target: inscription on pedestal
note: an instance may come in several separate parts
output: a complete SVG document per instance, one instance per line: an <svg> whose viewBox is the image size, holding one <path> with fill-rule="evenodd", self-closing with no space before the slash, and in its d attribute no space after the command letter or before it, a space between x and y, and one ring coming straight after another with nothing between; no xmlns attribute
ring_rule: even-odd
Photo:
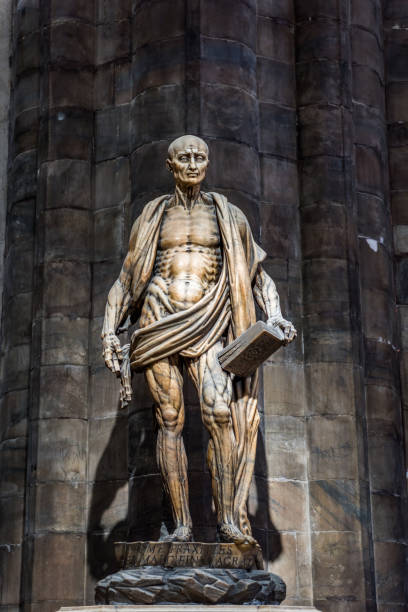
<svg viewBox="0 0 408 612"><path fill-rule="evenodd" d="M239 569L263 569L263 561L260 546L239 547L231 543L212 543L190 542L186 543L152 542L119 542L115 544L115 556L124 569L145 566L180 567L205 567Z"/></svg>

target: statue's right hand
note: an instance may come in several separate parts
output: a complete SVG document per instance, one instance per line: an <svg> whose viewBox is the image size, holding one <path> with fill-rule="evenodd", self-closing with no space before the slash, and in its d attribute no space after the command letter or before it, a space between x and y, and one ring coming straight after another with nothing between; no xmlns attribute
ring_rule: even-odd
<svg viewBox="0 0 408 612"><path fill-rule="evenodd" d="M122 350L119 338L117 337L115 333L112 332L105 335L102 340L103 344L103 356L106 366L114 373L119 377L120 375L120 363L123 358L122 354Z"/></svg>

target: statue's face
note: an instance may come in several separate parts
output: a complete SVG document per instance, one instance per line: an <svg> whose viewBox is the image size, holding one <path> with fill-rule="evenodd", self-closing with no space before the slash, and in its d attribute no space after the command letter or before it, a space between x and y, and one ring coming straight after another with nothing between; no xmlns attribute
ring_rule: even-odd
<svg viewBox="0 0 408 612"><path fill-rule="evenodd" d="M192 187L199 184L204 180L209 161L207 148L205 144L201 139L196 138L192 139L182 138L177 141L173 148L171 157L167 161L167 166L173 173L176 184L185 188Z"/></svg>

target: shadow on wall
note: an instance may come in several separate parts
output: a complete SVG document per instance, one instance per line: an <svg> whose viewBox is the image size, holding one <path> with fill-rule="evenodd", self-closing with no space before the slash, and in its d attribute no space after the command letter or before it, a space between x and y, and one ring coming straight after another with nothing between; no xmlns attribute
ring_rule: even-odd
<svg viewBox="0 0 408 612"><path fill-rule="evenodd" d="M133 383L134 399L129 407L128 424L128 465L129 487L129 510L126 518L117 522L108 533L102 529L103 516L112 506L118 491L123 485L123 480L109 483L101 496L101 483L108 473L114 457L123 441L124 415L118 408L117 417L108 443L100 459L95 476L96 483L93 487L88 522L88 563L91 576L98 580L117 570L118 566L114 553L114 541L156 540L173 529L169 502L163 490L161 479L156 463L155 446L157 431L151 399L142 375L135 375ZM189 464L190 507L194 529L194 540L199 541L214 541L216 537L216 519L211 494L211 484L206 462L208 435L201 421L198 399L191 381L185 379L186 420L184 430L184 438ZM275 561L282 552L281 540L270 518L270 503L267 482L267 465L262 424L262 418L258 438L254 480L255 488L255 513L250 516L254 536L260 543L266 561ZM268 536L273 533L274 550L268 546Z"/></svg>
<svg viewBox="0 0 408 612"><path fill-rule="evenodd" d="M113 506L119 490L123 487L123 480L108 481L107 476L115 462L115 457L123 444L123 437L124 417L118 401L118 408L115 423L112 429L109 440L100 458L97 468L91 494L87 530L87 560L90 574L94 579L98 580L115 571L118 568L114 553L114 542L122 541L126 538L128 527L128 517L123 518L112 527L108 533L104 525L104 514Z"/></svg>

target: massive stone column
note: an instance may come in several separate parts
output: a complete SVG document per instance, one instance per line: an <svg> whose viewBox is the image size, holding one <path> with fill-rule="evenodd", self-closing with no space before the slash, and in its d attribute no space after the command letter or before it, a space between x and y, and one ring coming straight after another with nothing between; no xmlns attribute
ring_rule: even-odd
<svg viewBox="0 0 408 612"><path fill-rule="evenodd" d="M391 606L404 606L405 553L403 516L406 496L406 484L404 475L402 439L403 435L399 375L398 321L396 311L389 182L391 167L388 161L385 101L385 70L381 2L362 0L352 4L352 21L351 42L353 85L353 105L355 189L357 207L358 257L361 310L365 404L365 414L360 435L366 436L371 518L371 528L367 532L366 546L373 556L372 569L372 593L379 610L387 610ZM392 3L384 3L385 17L392 11ZM389 144L392 157L394 143L393 133L389 132ZM387 72L394 69L390 63Z"/></svg>
<svg viewBox="0 0 408 612"><path fill-rule="evenodd" d="M37 2L28 1L19 3L3 2L1 10L2 62L1 71L1 135L0 205L3 224L7 205L3 303L1 373L0 441L0 513L1 517L0 538L0 609L17 609L21 600L25 500L27 488L26 477L26 460L28 425L32 324L33 273L35 212L39 97L39 12ZM7 130L9 83L11 75L11 90L9 124ZM7 68L9 51L13 58L11 74ZM5 175L8 154L7 199ZM10 146L8 151L7 143L8 131ZM12 8L14 17L10 22Z"/></svg>
<svg viewBox="0 0 408 612"><path fill-rule="evenodd" d="M92 180L93 222L93 251L91 273L90 315L91 319L89 364L90 376L88 402L87 517L86 601L94 603L94 584L114 568L113 541L126 539L127 531L128 489L127 440L127 414L118 410L119 387L116 380L106 368L103 361L100 336L107 292L118 273L124 256L129 229L130 183L130 159L129 155L131 82L130 73L130 51L131 1L112 2L99 0L95 4L95 45L94 50L95 66L93 96L95 129Z"/></svg>
<svg viewBox="0 0 408 612"><path fill-rule="evenodd" d="M392 571L384 589L379 590L379 594L384 601L406 601L408 597L406 579L404 592L404 577L407 571L404 555L408 526L404 520L407 506L405 478L408 468L408 293L408 182L407 178L408 142L408 74L406 58L408 47L408 8L406 3L396 0L388 0L383 8L386 88L386 114L389 162L389 193L393 234L395 280L392 287L395 292L398 312L399 328L396 335L394 328L392 344L393 366L398 366L396 349L399 353L400 377L388 368L387 394L390 398L388 402L387 423L383 445L387 460L387 470L381 469L379 476L386 479L386 488L380 480L377 508L376 555L383 572L389 567L387 557L392 559ZM388 235L388 251L392 255L391 239ZM395 476L390 479L390 471Z"/></svg>
<svg viewBox="0 0 408 612"><path fill-rule="evenodd" d="M8 0L3 2L0 8L1 12L0 23L0 58L2 78L0 85L0 141L1 145L0 168L0 225L1 229L0 234L0 285L2 293L4 278L4 255L5 239L7 196L7 173L9 133L10 82L10 66L11 38L11 31L12 1ZM0 302L0 316L2 305Z"/></svg>
<svg viewBox="0 0 408 612"><path fill-rule="evenodd" d="M298 101L303 277L304 336L308 421L310 512L314 604L322 610L360 610L374 603L370 541L370 509L368 494L367 452L364 427L365 415L362 344L360 329L361 315L357 258L357 214L353 168L352 62L351 53L352 19L349 3L296 2L297 33L297 97Z"/></svg>
<svg viewBox="0 0 408 612"><path fill-rule="evenodd" d="M373 579L374 595L379 610L387 610L391 606L404 606L405 552L402 515L406 486L403 469L401 404L399 395L398 344L394 278L393 273L393 251L389 191L389 173L385 105L383 39L381 2L363 0L353 5L352 24L353 98L355 181L358 223L358 252L364 357L364 382L366 405L365 431L367 436L372 548L373 554Z"/></svg>
<svg viewBox="0 0 408 612"><path fill-rule="evenodd" d="M20 52L25 61L36 61L41 67L38 83L39 98L38 117L38 153L34 161L34 180L38 187L35 208L35 242L32 337L30 361L29 418L24 550L22 564L24 575L20 594L26 610L51 612L64 603L78 604L84 601L84 568L86 552L86 506L89 327L91 296L92 226L91 211L91 167L93 152L93 76L94 42L93 3L54 2L42 2L37 32L20 40Z"/></svg>
<svg viewBox="0 0 408 612"><path fill-rule="evenodd" d="M384 71L382 50L381 3L361 0L336 6L317 2L309 6L298 3L298 87L302 189L301 199L304 270L305 346L306 379L308 384L312 547L315 604L325 610L373 608L380 609L403 605L402 577L404 565L401 516L404 494L401 446L402 427L398 388L395 305L393 281L384 101Z"/></svg>
<svg viewBox="0 0 408 612"><path fill-rule="evenodd" d="M306 426L302 324L302 280L297 161L297 132L295 66L295 25L294 7L292 2L258 2L257 27L257 92L259 112L260 201L259 208L260 241L268 256L265 266L277 285L283 311L299 330L299 338L287 350L278 352L263 368L263 414L255 480L258 496L254 492L255 518L254 522L260 533L270 569L286 577L288 606L312 602L310 555L308 464L306 437Z"/></svg>

